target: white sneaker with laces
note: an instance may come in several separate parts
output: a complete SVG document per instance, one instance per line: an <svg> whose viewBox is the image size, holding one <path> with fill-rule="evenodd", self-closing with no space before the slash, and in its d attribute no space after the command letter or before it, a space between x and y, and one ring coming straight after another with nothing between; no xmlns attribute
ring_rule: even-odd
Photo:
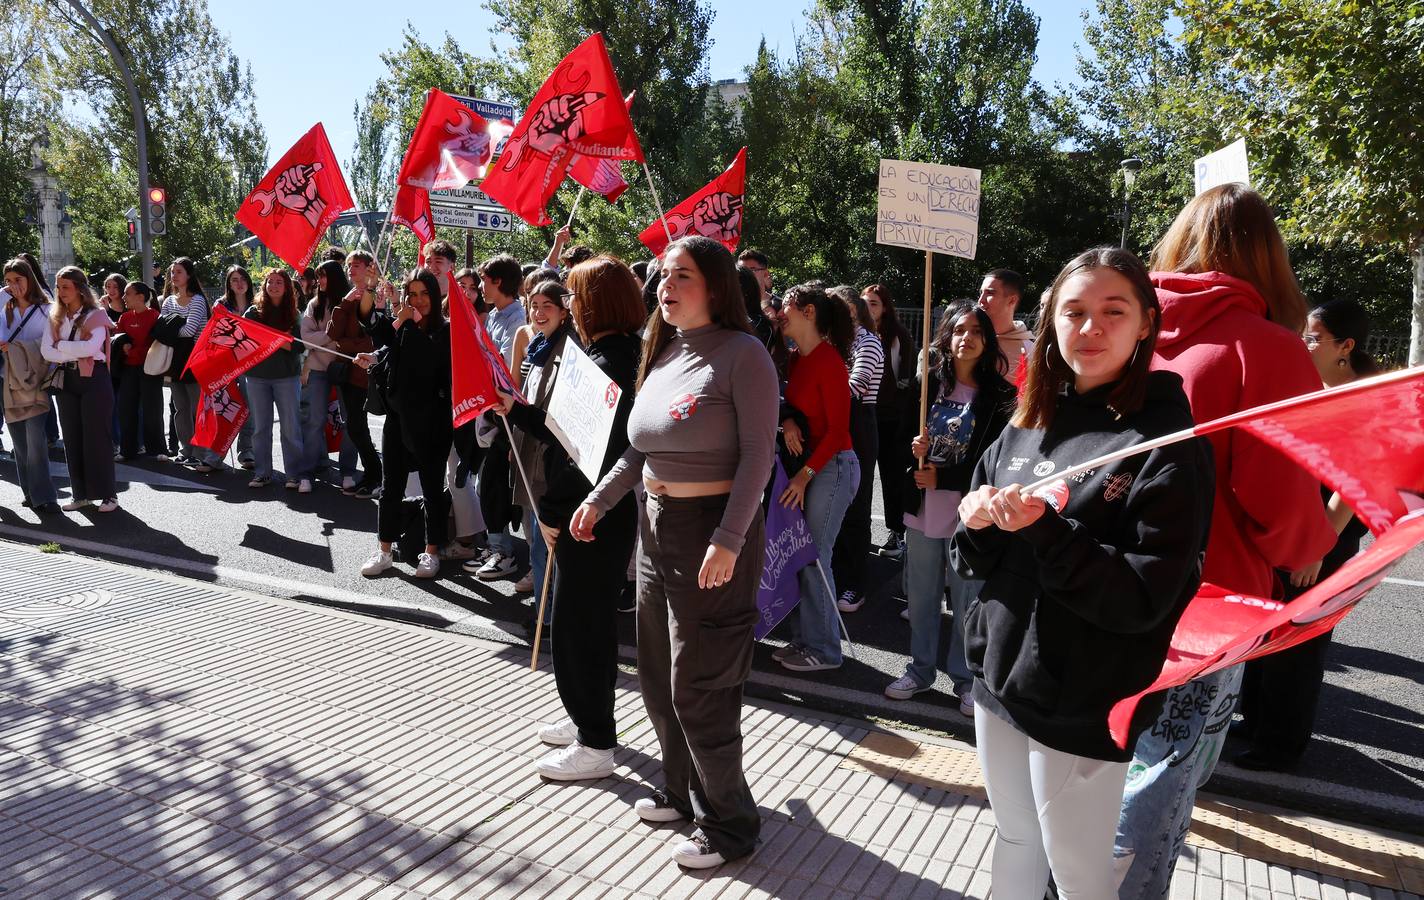
<svg viewBox="0 0 1424 900"><path fill-rule="evenodd" d="M477 578L487 581L499 580L506 577L516 571L517 567L516 560L512 557L496 551L490 555L476 573Z"/></svg>
<svg viewBox="0 0 1424 900"><path fill-rule="evenodd" d="M379 550L366 560L360 571L364 577L374 577L393 567L394 561L392 553Z"/></svg>
<svg viewBox="0 0 1424 900"><path fill-rule="evenodd" d="M566 719L560 722L541 726L538 732L539 741L554 746L569 746L577 741L577 728L571 720Z"/></svg>
<svg viewBox="0 0 1424 900"><path fill-rule="evenodd" d="M699 829L688 838L677 841L672 848L672 858L680 866L693 869L708 869L721 865L725 860L723 856L712 848L704 833Z"/></svg>
<svg viewBox="0 0 1424 900"><path fill-rule="evenodd" d="M676 808L672 806L664 793L660 791L654 791L650 796L641 798L634 803L634 811L643 821L658 824L670 823L684 820L684 816Z"/></svg>
<svg viewBox="0 0 1424 900"><path fill-rule="evenodd" d="M887 698L895 700L908 700L918 693L930 690L929 686L920 685L911 675L905 674L893 682L884 689L884 693Z"/></svg>
<svg viewBox="0 0 1424 900"><path fill-rule="evenodd" d="M415 577L425 579L435 578L438 574L440 569L440 560L438 556L424 552L419 554L417 565L415 571Z"/></svg>
<svg viewBox="0 0 1424 900"><path fill-rule="evenodd" d="M548 779L559 781L595 780L611 776L615 769L613 750L599 750L575 743L551 752L536 763L536 769L539 775Z"/></svg>

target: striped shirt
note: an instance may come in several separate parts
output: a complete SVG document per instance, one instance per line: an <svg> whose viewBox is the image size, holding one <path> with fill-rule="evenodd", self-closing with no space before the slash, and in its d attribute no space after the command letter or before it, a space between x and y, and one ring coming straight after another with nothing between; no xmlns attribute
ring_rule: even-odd
<svg viewBox="0 0 1424 900"><path fill-rule="evenodd" d="M191 338L197 337L206 325L209 317L209 313L205 298L199 294L191 297L186 307L180 306L176 295L171 295L165 298L162 303L160 314L178 313L186 315L186 322L180 332L181 336Z"/></svg>
<svg viewBox="0 0 1424 900"><path fill-rule="evenodd" d="M874 404L877 400L885 363L883 346L878 336L857 324L852 347L852 355L850 371L850 387L852 398L864 403Z"/></svg>

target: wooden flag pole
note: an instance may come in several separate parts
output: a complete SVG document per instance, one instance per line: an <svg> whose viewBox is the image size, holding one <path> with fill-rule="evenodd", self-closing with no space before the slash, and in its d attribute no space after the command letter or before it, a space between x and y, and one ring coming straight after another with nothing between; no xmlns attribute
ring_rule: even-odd
<svg viewBox="0 0 1424 900"><path fill-rule="evenodd" d="M930 362L929 355L931 336L932 306L932 275L933 251L925 250L925 259L922 336L921 379L919 427L919 435L925 435L927 426L929 370ZM926 459L920 459L919 468L926 467Z"/></svg>
<svg viewBox="0 0 1424 900"><path fill-rule="evenodd" d="M547 556L546 567L541 587L540 600L537 608L535 633L531 650L530 671L537 671L539 653L548 595L550 590L554 560L554 548L549 546ZM543 540L542 533L537 536L537 540ZM531 535L529 540L535 540L535 536Z"/></svg>
<svg viewBox="0 0 1424 900"><path fill-rule="evenodd" d="M673 238L661 202L646 161L643 161L642 165L649 184L652 195L669 244L673 243Z"/></svg>
<svg viewBox="0 0 1424 900"><path fill-rule="evenodd" d="M567 222L565 228L571 228L574 220L577 209L587 189L581 186L578 194L573 205Z"/></svg>

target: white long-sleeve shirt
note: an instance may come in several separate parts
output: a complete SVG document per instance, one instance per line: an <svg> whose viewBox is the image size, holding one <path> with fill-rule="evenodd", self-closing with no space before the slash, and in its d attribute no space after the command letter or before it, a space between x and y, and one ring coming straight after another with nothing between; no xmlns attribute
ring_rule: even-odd
<svg viewBox="0 0 1424 900"><path fill-rule="evenodd" d="M62 318L58 331L60 338L56 341L54 328L46 328L41 343L41 354L48 362L65 363L88 359L102 362L106 361L105 342L110 324L104 311L97 310L81 310L79 315L67 315ZM87 340L84 336L84 319L86 315L98 317L91 321L92 327ZM76 335L75 340L69 340L68 336L73 331ZM75 330L76 320L81 324Z"/></svg>

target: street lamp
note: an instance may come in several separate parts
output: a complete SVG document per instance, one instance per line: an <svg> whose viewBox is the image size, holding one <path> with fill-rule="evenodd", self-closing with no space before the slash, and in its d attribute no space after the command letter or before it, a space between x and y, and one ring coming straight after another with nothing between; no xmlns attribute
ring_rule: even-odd
<svg viewBox="0 0 1424 900"><path fill-rule="evenodd" d="M1121 160L1120 167L1124 183L1124 191L1120 247L1125 249L1127 241L1131 213L1130 200L1130 192L1138 171L1142 168L1142 159L1134 157Z"/></svg>
<svg viewBox="0 0 1424 900"><path fill-rule="evenodd" d="M80 0L67 0L67 4L80 16L91 31L104 46L124 82L130 102L136 146L139 208L145 210L150 193L146 121L142 100L131 70L110 31L99 22ZM140 215L138 237L142 253L142 268L139 274L140 280L150 280L153 275L153 233L147 217ZM61 0L50 0L57 5Z"/></svg>

